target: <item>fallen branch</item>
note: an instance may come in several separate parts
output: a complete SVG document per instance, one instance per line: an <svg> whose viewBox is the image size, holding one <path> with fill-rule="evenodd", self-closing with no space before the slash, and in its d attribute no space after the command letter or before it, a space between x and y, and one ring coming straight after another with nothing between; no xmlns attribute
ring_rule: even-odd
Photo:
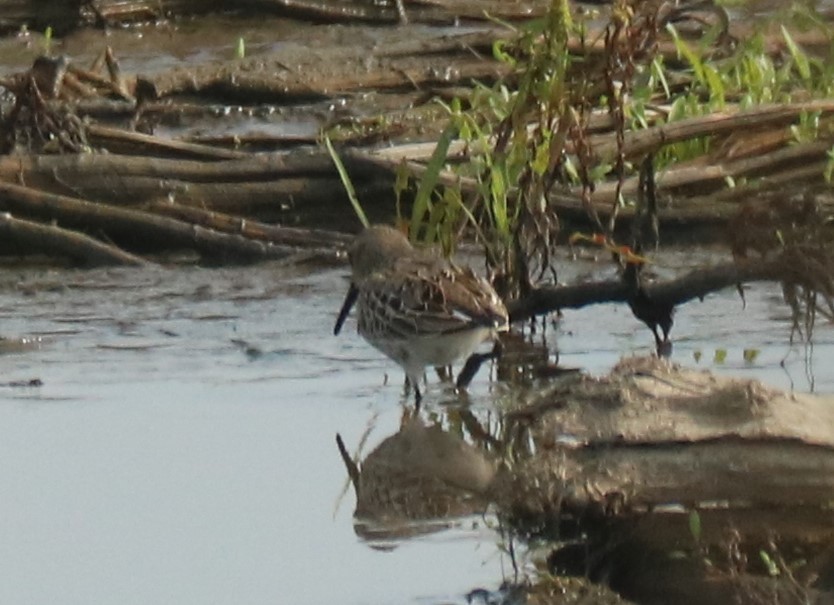
<svg viewBox="0 0 834 605"><path fill-rule="evenodd" d="M703 203L702 199L695 203L691 203L684 197L676 201L674 207L664 207L659 210L658 217L662 226L673 228L710 226L723 225L738 210L735 204ZM389 159L382 155L352 150L343 159L350 166L352 175L354 169L361 169L371 173L376 169L380 178L394 179L397 171L403 165L418 182L427 170L426 166L416 162ZM587 222L587 211L582 202L578 190L554 187L548 196L548 205L563 219L583 224ZM459 188L464 197L478 195L481 189L476 179L459 175L451 170L443 169L437 174L437 183L441 186ZM606 203L606 194L609 190L601 185L601 199L591 198L598 215L603 219L607 218L612 210L610 203ZM621 221L627 221L634 217L635 209L631 205L619 209L618 215Z"/></svg>
<svg viewBox="0 0 834 605"><path fill-rule="evenodd" d="M644 284L644 292L651 300L659 305L676 306L697 298L702 299L708 294L743 283L762 281L777 281L797 278L786 270L783 256L778 256L771 260L740 263L728 263L695 270L672 280ZM632 291L623 280L591 282L568 286L534 288L527 297L511 302L508 307L512 321L518 321L568 308L580 308L592 304L616 302L621 303L628 301Z"/></svg>
<svg viewBox="0 0 834 605"><path fill-rule="evenodd" d="M0 181L21 183L42 191L116 205L138 205L169 198L180 204L227 212L242 216L273 220L295 207L312 213L319 207L332 208L332 200L338 200L345 193L329 156L320 152L297 152L292 154L257 154L246 158L221 161L191 160L112 154L19 155L0 157ZM372 174L368 170L356 172L353 176L359 190L365 187L380 188L379 169Z"/></svg>
<svg viewBox="0 0 834 605"><path fill-rule="evenodd" d="M319 229L307 229L279 226L246 219L215 211L163 201L148 204L147 209L156 214L164 215L221 232L238 234L249 239L283 245L307 248L320 248L322 253L326 248L331 254L336 250L345 249L353 239L351 235Z"/></svg>
<svg viewBox="0 0 834 605"><path fill-rule="evenodd" d="M67 257L89 266L116 265L141 266L148 264L144 259L124 251L113 245L102 242L83 234L59 227L16 218L4 211L0 216L0 234L5 242L11 243L25 253L40 253L52 256Z"/></svg>
<svg viewBox="0 0 834 605"><path fill-rule="evenodd" d="M62 181L70 175L88 179L102 173L112 173L114 182L123 177L139 176L186 181L195 183L228 182L234 183L263 182L290 176L296 177L335 175L332 161L326 153L315 151L289 154L279 153L254 155L245 153L242 158L218 162L208 162L204 160L160 158L133 155L88 153L69 155L17 155L0 157L0 179L8 181L19 180L31 184L35 178L44 183Z"/></svg>
<svg viewBox="0 0 834 605"><path fill-rule="evenodd" d="M624 137L623 150L625 157L631 159L640 158L667 145L698 137L718 135L748 129L758 129L789 125L798 119L801 114L819 112L821 117L834 114L834 100L820 100L788 104L764 105L741 111L718 112L658 125L642 130L626 132ZM592 146L594 153L601 161L610 160L617 152L617 142L612 135L608 134L603 137L592 137Z"/></svg>
<svg viewBox="0 0 834 605"><path fill-rule="evenodd" d="M827 153L831 146L831 141L820 140L783 147L764 154L716 163L691 162L684 165L674 166L659 173L656 178L658 192L686 188L703 193L705 189L726 187L727 178L737 179L741 177L761 177L772 183L782 182L784 173L791 180L807 184L815 178L820 181L823 177ZM607 182L598 185L592 194L592 202L609 204L615 201L617 193L617 183ZM627 195L636 195L640 177L635 176L624 180L620 193ZM736 207L729 207L726 212L728 216L736 211ZM797 167L803 170L802 178L797 178ZM582 191L578 188L573 188L574 193L578 196ZM809 168L809 164L814 168L808 173L804 169Z"/></svg>
<svg viewBox="0 0 834 605"><path fill-rule="evenodd" d="M285 258L297 251L293 248L251 240L241 236L218 232L185 222L137 210L120 208L59 195L51 194L8 183L0 183L0 208L39 217L48 220L55 220L62 224L101 232L113 240L123 240L142 247L153 246L162 249L186 248L195 250L206 256L248 260L274 258Z"/></svg>
<svg viewBox="0 0 834 605"><path fill-rule="evenodd" d="M92 143L105 147L110 153L135 153L139 152L156 157L164 156L185 158L223 160L234 159L245 159L251 157L250 153L245 152L162 138L157 136L94 124L87 125L87 133Z"/></svg>

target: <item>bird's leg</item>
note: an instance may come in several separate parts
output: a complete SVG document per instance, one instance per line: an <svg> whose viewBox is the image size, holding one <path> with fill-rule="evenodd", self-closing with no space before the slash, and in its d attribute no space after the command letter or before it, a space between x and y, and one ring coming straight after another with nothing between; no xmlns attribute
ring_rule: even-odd
<svg viewBox="0 0 834 605"><path fill-rule="evenodd" d="M456 382L456 388L461 389L465 389L470 383L484 361L494 359L500 358L503 349L500 340L496 340L491 352L487 353L473 353L467 360L464 366L458 376Z"/></svg>
<svg viewBox="0 0 834 605"><path fill-rule="evenodd" d="M659 358L669 358L672 353L672 343L669 339L667 330L663 330L664 334L662 340L658 332L657 326L652 326L652 329L656 344L656 353Z"/></svg>
<svg viewBox="0 0 834 605"><path fill-rule="evenodd" d="M441 381L446 382L450 381L452 376L452 370L451 366L438 366L434 368L438 377Z"/></svg>
<svg viewBox="0 0 834 605"><path fill-rule="evenodd" d="M405 383L405 392L406 396L410 395L411 389L415 390L414 391L415 397L415 411L419 412L422 399L422 394L419 387L419 381L413 379L406 374Z"/></svg>

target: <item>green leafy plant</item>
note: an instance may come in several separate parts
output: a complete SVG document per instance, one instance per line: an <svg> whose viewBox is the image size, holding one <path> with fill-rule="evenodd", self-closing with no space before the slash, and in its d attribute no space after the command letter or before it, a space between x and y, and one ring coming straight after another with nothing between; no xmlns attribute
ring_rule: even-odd
<svg viewBox="0 0 834 605"><path fill-rule="evenodd" d="M760 559L765 566L767 572L771 577L775 577L780 575L780 570L777 564L769 554L764 550L759 550L759 555Z"/></svg>
<svg viewBox="0 0 834 605"><path fill-rule="evenodd" d="M834 40L830 27L807 9L795 8L765 35L766 25L758 32L727 45L728 32L720 24L706 28L698 38L670 24L680 19L661 20L658 12L635 0L616 0L611 4L610 19L602 34L604 49L588 39L588 24L571 14L567 0L552 0L547 15L511 29L513 39L494 42L491 53L512 72L492 85L478 84L463 99L440 103L448 118L431 158L416 180L414 172L403 164L397 171L395 188L399 221L408 225L411 240L438 243L449 253L462 230L469 228L484 245L489 269L504 297L515 298L546 274L561 222L548 201L555 186L578 191L588 215L604 238L612 236L620 207L640 203L622 191L623 181L637 174L640 159L626 154L626 134L666 123L744 109L757 105L831 96L834 83L834 44L826 58L806 52L795 33L797 22ZM661 171L712 152L716 142L702 133L661 147L655 154L655 169ZM789 129L786 140L801 143L831 135L831 130L816 112L805 112ZM617 185L609 223L602 225L591 202L591 192L604 181ZM601 153L589 125L603 113L609 121L610 142ZM749 177L727 175L723 185L735 188L747 184ZM658 51L658 40L664 36L672 42L672 51ZM834 146L824 174L829 180L834 172ZM783 42L783 52L771 52L774 39ZM450 163L449 150L464 148ZM413 206L405 210L406 191Z"/></svg>
<svg viewBox="0 0 834 605"><path fill-rule="evenodd" d="M47 26L44 31L43 44L43 49L44 55L51 55L52 50L53 34L53 29L51 26Z"/></svg>
<svg viewBox="0 0 834 605"><path fill-rule="evenodd" d="M693 509L689 514L688 521L690 534L697 545L701 541L702 529L700 515L697 510Z"/></svg>

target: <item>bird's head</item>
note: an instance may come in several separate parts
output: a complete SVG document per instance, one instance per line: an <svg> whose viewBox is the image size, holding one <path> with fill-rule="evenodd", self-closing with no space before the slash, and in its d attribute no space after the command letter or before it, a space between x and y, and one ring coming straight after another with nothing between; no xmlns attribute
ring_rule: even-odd
<svg viewBox="0 0 834 605"><path fill-rule="evenodd" d="M375 273L388 270L394 266L399 259L414 254L414 249L404 234L393 227L381 225L374 225L364 229L355 239L349 249L349 256L354 282L359 281Z"/></svg>

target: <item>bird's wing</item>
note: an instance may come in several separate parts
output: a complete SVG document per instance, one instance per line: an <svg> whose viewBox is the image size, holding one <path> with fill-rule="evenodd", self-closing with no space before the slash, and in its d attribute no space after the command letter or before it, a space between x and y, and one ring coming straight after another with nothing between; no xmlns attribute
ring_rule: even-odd
<svg viewBox="0 0 834 605"><path fill-rule="evenodd" d="M402 335L451 333L478 326L506 329L508 321L506 308L488 283L468 269L461 270L451 265L436 260L419 262L412 259L409 263L400 263L389 271L371 276L360 287L365 293L365 303L374 316L380 318L385 317L389 328Z"/></svg>

